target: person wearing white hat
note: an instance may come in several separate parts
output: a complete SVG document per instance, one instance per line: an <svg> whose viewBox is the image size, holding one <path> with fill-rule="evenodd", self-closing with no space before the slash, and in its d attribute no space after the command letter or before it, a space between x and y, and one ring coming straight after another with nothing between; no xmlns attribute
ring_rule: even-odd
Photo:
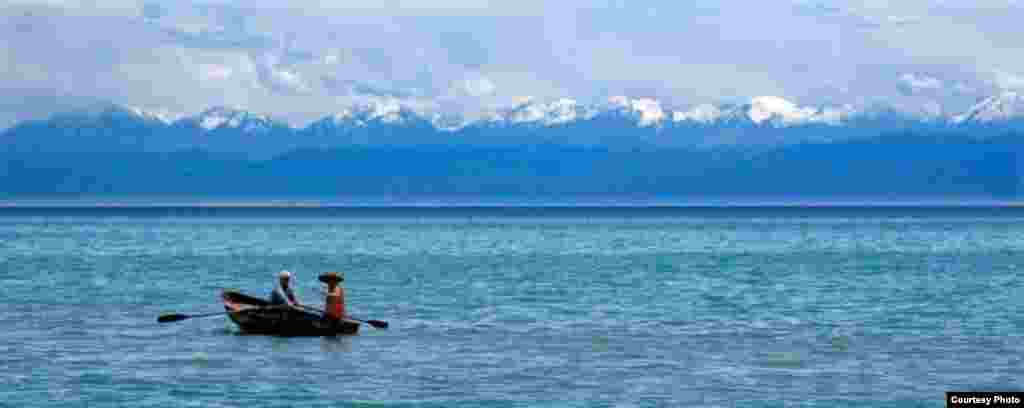
<svg viewBox="0 0 1024 408"><path fill-rule="evenodd" d="M288 270L282 270L278 275L278 283L272 293L270 299L270 304L278 305L301 306L290 284L291 274Z"/></svg>

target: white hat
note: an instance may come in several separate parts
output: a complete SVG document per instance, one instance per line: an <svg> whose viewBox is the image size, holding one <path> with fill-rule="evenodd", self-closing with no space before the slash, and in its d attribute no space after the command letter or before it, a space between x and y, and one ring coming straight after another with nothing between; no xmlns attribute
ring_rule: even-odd
<svg viewBox="0 0 1024 408"><path fill-rule="evenodd" d="M278 275L279 278L291 278L291 274L290 272L286 270L282 270Z"/></svg>

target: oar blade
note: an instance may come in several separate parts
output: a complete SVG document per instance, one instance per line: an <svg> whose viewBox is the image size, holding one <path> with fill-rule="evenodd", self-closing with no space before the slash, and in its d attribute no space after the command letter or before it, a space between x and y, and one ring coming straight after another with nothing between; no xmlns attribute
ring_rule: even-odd
<svg viewBox="0 0 1024 408"><path fill-rule="evenodd" d="M174 322L184 320L192 317L187 315L181 314L165 314L167 315L162 315L158 317L157 321L160 323Z"/></svg>
<svg viewBox="0 0 1024 408"><path fill-rule="evenodd" d="M368 320L367 323L376 328L381 329L385 329L389 326L388 322L377 320Z"/></svg>

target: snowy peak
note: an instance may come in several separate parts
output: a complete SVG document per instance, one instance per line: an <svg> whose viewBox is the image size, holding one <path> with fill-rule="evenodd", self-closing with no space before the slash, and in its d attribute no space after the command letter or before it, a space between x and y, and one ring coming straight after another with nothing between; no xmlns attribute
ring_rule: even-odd
<svg viewBox="0 0 1024 408"><path fill-rule="evenodd" d="M626 117L640 127L645 127L659 124L665 120L668 115L657 100L646 98L630 98L623 96L616 96L608 99L605 104L595 105L583 104L572 98L562 98L550 101L537 101L529 100L506 110L500 111L491 118L491 122L505 122L509 124L524 124L537 125L549 127L596 119L609 115Z"/></svg>
<svg viewBox="0 0 1024 408"><path fill-rule="evenodd" d="M207 131L211 131L221 129L236 129L248 132L261 132L268 131L274 128L282 127L286 125L274 121L265 115L255 114L235 108L220 106L208 109L193 117L184 120L193 124Z"/></svg>
<svg viewBox="0 0 1024 408"><path fill-rule="evenodd" d="M639 127L659 127L672 123L689 123L701 126L714 126L727 123L782 127L817 124L839 125L858 113L850 106L814 108L801 106L780 97L766 96L752 98L748 103L739 105L720 105L702 104L685 111L673 111L668 109L658 100L651 98L633 98L625 96L612 96L603 103L595 105L584 105L571 98L563 98L548 102L527 101L514 107L497 113L490 120L494 122L505 122L511 124L531 124L545 126L555 126L580 121L604 118L624 118Z"/></svg>
<svg viewBox="0 0 1024 408"><path fill-rule="evenodd" d="M737 105L720 105L700 104L688 111L676 111L672 113L672 122L688 122L708 126L724 123L744 123L761 126L785 127L815 124L840 125L859 113L853 107L846 105L842 106L812 107L800 106L786 99L775 96L758 96L750 99L749 103Z"/></svg>
<svg viewBox="0 0 1024 408"><path fill-rule="evenodd" d="M331 116L331 121L336 125L341 125L350 124L356 126L366 126L377 123L384 124L403 124L424 119L413 110L403 105L398 100L373 100L366 102L352 105Z"/></svg>
<svg viewBox="0 0 1024 408"><path fill-rule="evenodd" d="M430 122L433 127L438 130L448 132L455 132L471 124L462 115L449 113L435 113L430 117Z"/></svg>
<svg viewBox="0 0 1024 408"><path fill-rule="evenodd" d="M496 119L515 124L525 123L530 124L537 124L545 126L552 126L564 124L575 121L590 119L595 113L592 109L580 104L576 100L569 98L561 98L555 101L547 102L527 101L498 114Z"/></svg>
<svg viewBox="0 0 1024 408"><path fill-rule="evenodd" d="M717 106L709 104L701 104L688 111L674 111L672 114L672 122L685 122L687 121L703 124L709 124L713 123L723 116L723 111Z"/></svg>
<svg viewBox="0 0 1024 408"><path fill-rule="evenodd" d="M173 114L167 111L152 111L134 107L123 107L129 112L135 116L148 121L157 122L166 125L173 123L176 120L180 119L180 115Z"/></svg>
<svg viewBox="0 0 1024 408"><path fill-rule="evenodd" d="M82 125L83 124L124 123L134 123L155 126L167 125L171 122L169 114L160 114L133 107L111 104L100 104L70 112L60 113L52 116L51 120L61 123Z"/></svg>
<svg viewBox="0 0 1024 408"><path fill-rule="evenodd" d="M962 114L953 117L952 121L957 124L1002 122L1017 119L1024 115L1024 95L1011 91L1006 91L998 95L987 98L981 101Z"/></svg>
<svg viewBox="0 0 1024 408"><path fill-rule="evenodd" d="M631 98L624 96L614 96L608 99L608 103L613 107L630 114L636 119L639 126L644 127L660 124L667 116L660 102L654 99L648 98Z"/></svg>
<svg viewBox="0 0 1024 408"><path fill-rule="evenodd" d="M747 109L747 117L756 124L760 124L766 121L771 121L783 125L787 125L810 122L818 112L816 108L800 107L794 103L782 98L774 96L760 96L752 98Z"/></svg>
<svg viewBox="0 0 1024 408"><path fill-rule="evenodd" d="M854 118L861 113L861 112L851 105L836 106L831 106L825 107L819 110L814 117L814 121L820 123L836 126L840 125Z"/></svg>

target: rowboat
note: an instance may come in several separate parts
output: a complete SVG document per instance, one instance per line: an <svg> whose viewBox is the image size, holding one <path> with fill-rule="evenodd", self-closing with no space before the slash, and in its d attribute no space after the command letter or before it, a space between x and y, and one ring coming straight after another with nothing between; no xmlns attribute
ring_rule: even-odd
<svg viewBox="0 0 1024 408"><path fill-rule="evenodd" d="M223 290L222 297L224 306L231 320L238 325L243 333L288 336L321 336L352 335L358 333L360 322L344 319L338 321L327 319L320 314L285 306L272 305L266 300L246 295L234 290Z"/></svg>

